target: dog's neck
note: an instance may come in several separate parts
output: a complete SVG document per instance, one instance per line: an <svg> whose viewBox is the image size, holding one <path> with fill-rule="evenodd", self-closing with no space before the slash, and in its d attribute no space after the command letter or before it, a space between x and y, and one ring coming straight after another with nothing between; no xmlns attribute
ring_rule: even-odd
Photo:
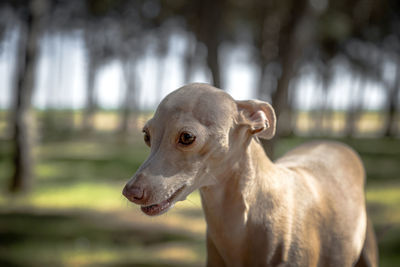
<svg viewBox="0 0 400 267"><path fill-rule="evenodd" d="M222 169L216 177L216 183L212 185L200 188L202 200L207 206L211 208L210 205L222 205L225 207L238 204L237 201L246 201L246 196L249 194L254 193L254 190L261 189L258 185L263 183L263 185L278 182L274 180L277 169L274 163L269 159L260 143L253 138L249 143L245 152L240 157L225 163L227 167ZM222 203L228 200L232 201L229 203Z"/></svg>
<svg viewBox="0 0 400 267"><path fill-rule="evenodd" d="M208 227L208 235L213 239L216 244L223 244L228 247L232 245L229 253L235 253L235 248L247 238L244 229L246 227L249 213L249 207L252 207L251 202L256 201L258 196L265 190L270 190L265 187L271 184L274 189L275 177L276 167L268 158L259 142L253 139L248 146L246 151L239 160L236 160L237 164L227 167L224 173L217 177L218 183L214 185L200 188L203 207ZM269 179L266 183L265 179Z"/></svg>

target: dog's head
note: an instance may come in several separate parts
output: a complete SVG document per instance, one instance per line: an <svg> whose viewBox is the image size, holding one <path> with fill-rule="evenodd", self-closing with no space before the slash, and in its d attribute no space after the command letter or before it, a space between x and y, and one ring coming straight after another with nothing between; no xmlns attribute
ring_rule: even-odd
<svg viewBox="0 0 400 267"><path fill-rule="evenodd" d="M223 91L205 84L190 84L171 93L161 102L155 113L154 117L147 122L143 129L144 140L151 150L150 156L141 166L124 188L123 193L129 200L141 206L142 211L148 215L157 215L166 212L177 201L185 199L188 194L201 187L213 185L218 183L218 178L221 174L232 171L235 164L246 150L246 146L255 135L264 138L272 138L275 131L275 116L272 108L268 103L254 100L244 101L236 101L229 95Z"/></svg>

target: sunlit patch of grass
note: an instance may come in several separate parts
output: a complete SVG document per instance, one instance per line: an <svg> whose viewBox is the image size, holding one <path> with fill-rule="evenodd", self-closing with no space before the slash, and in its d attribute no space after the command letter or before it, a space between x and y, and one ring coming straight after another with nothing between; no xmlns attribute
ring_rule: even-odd
<svg viewBox="0 0 400 267"><path fill-rule="evenodd" d="M118 184L106 182L82 182L66 186L55 186L38 188L29 194L18 198L2 196L0 197L1 203L6 203L10 205L29 205L46 208L57 208L61 209L66 208L86 208L100 210L108 210L121 207L123 204L123 199L121 192L122 184Z"/></svg>
<svg viewBox="0 0 400 267"><path fill-rule="evenodd" d="M375 223L385 225L392 224L396 224L400 225L400 183L389 182L382 185L376 185L368 188L366 193L367 201L370 207L370 212L372 216Z"/></svg>
<svg viewBox="0 0 400 267"><path fill-rule="evenodd" d="M201 260L199 256L194 253L193 249L190 249L186 244L176 243L170 243L161 247L157 248L155 252L156 257L160 258L160 260L171 261L175 261L188 263L192 263Z"/></svg>
<svg viewBox="0 0 400 267"><path fill-rule="evenodd" d="M381 204L400 208L400 184L392 184L388 185L384 186L386 187L381 186L381 187L376 186L372 188L368 188L367 193L367 200L373 202Z"/></svg>
<svg viewBox="0 0 400 267"><path fill-rule="evenodd" d="M121 207L123 198L121 194L122 187L122 183L98 182L81 182L65 187L52 187L42 188L32 194L31 199L32 204L39 207L64 208L80 207L81 208L90 208L100 210L109 210Z"/></svg>
<svg viewBox="0 0 400 267"><path fill-rule="evenodd" d="M56 177L60 175L60 168L57 166L53 164L37 164L35 167L35 171L38 175L37 174L37 179L44 180L50 179L54 179L54 177Z"/></svg>
<svg viewBox="0 0 400 267"><path fill-rule="evenodd" d="M122 190L125 182L87 181L82 181L65 186L61 185L43 186L26 195L15 197L5 194L0 195L0 203L14 205L29 205L46 208L57 208L61 209L66 208L84 208L104 211L111 210L123 210L133 207L139 207L127 201L125 197L122 196ZM200 197L197 191L188 196L188 200L177 203L175 209L183 210L200 210L201 208Z"/></svg>

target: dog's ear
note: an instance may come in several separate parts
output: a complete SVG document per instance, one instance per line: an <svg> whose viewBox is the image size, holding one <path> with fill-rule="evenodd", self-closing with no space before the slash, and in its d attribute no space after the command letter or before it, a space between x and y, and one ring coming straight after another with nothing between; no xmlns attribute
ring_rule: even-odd
<svg viewBox="0 0 400 267"><path fill-rule="evenodd" d="M250 128L250 133L264 139L271 139L275 135L276 125L276 118L275 113L273 107L269 103L257 100L248 100L244 101L236 101L239 112L241 123L249 124Z"/></svg>

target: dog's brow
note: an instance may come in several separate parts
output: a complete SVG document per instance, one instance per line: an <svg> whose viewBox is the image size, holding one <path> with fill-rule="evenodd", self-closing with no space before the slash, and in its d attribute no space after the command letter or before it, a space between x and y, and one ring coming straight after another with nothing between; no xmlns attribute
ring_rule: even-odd
<svg viewBox="0 0 400 267"><path fill-rule="evenodd" d="M149 121L147 121L144 126L143 125L142 131L148 131L149 129Z"/></svg>

